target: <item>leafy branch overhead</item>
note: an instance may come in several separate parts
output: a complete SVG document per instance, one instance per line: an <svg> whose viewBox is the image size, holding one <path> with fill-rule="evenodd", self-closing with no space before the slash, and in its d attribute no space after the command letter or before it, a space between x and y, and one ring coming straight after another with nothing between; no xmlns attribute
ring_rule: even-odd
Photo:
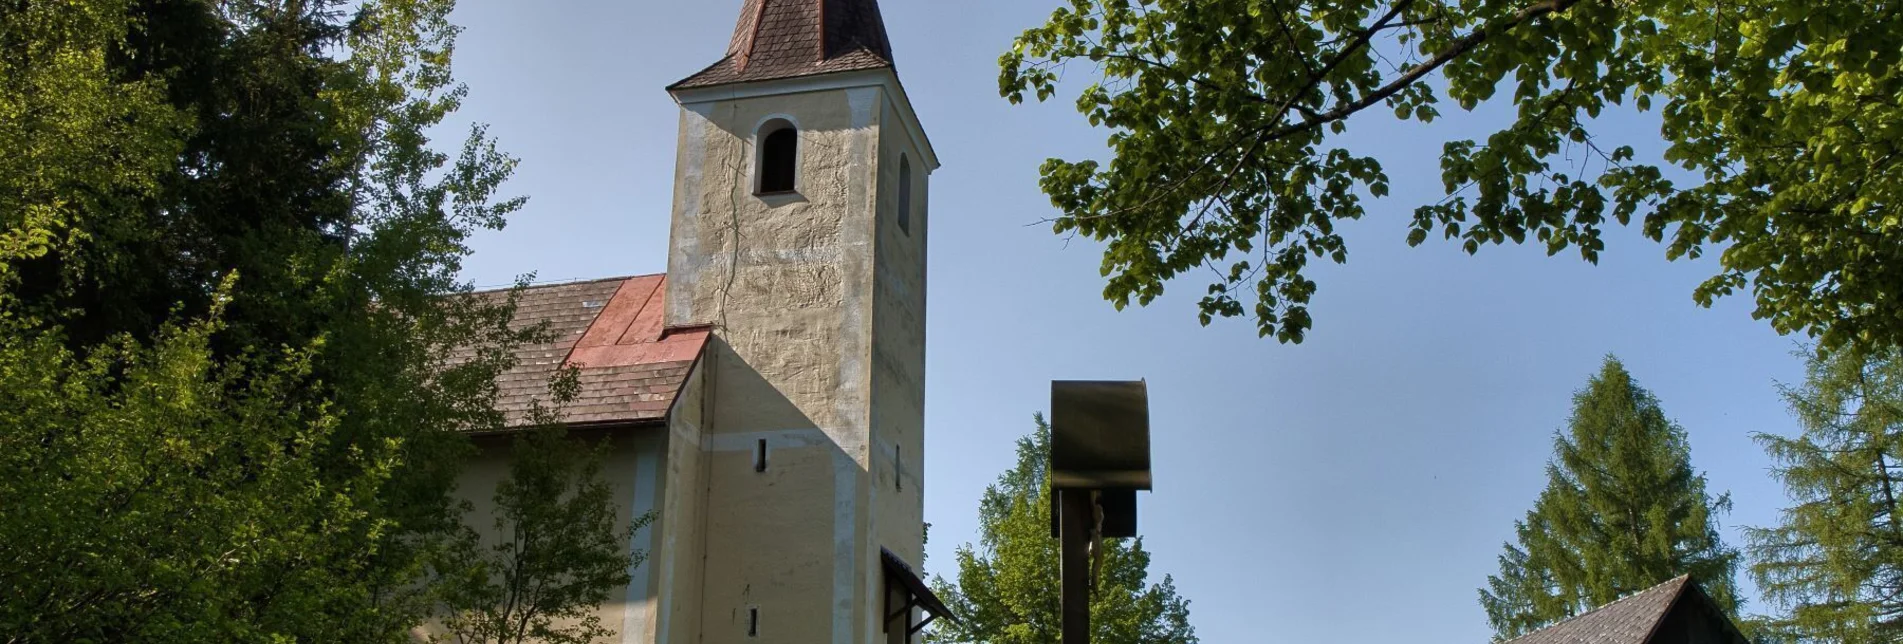
<svg viewBox="0 0 1903 644"><path fill-rule="evenodd" d="M1649 0L1072 0L1045 24L1025 32L1001 61L1000 92L1013 101L1054 98L1066 63L1093 64L1099 78L1077 97L1077 108L1094 125L1110 129L1110 162L1051 160L1043 165L1041 186L1061 212L1054 228L1105 241L1105 296L1119 307L1152 302L1172 279L1205 266L1217 273L1200 304L1201 318L1253 316L1263 335L1298 343L1312 324L1307 308L1318 286L1306 273L1312 258L1345 263L1348 250L1336 225L1366 215L1366 199L1389 196L1389 176L1371 151L1342 140L1350 125L1386 114L1424 124L1438 118L1444 98L1466 111L1493 100L1512 104L1515 116L1484 140L1447 141L1439 158L1445 194L1420 196L1406 237L1413 246L1439 235L1476 254L1484 245L1537 241L1552 255L1571 249L1596 262L1606 226L1636 224L1674 260L1718 252L1719 271L1694 291L1700 305L1747 290L1756 302L1755 314L1781 332L1816 336L1825 348L1903 343L1903 222L1896 203L1903 181L1896 167L1903 144L1903 34L1896 0L1771 0L1746 4ZM1659 113L1665 152L1660 164L1641 162L1629 141L1602 140L1591 131L1594 117L1625 106Z"/></svg>

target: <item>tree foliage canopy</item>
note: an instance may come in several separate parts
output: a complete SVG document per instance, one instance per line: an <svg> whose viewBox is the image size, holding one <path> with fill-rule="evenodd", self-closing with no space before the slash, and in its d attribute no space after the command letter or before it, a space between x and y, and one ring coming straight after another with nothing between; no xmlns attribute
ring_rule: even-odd
<svg viewBox="0 0 1903 644"><path fill-rule="evenodd" d="M1894 349L1864 354L1840 353L1825 359L1812 359L1804 384L1786 389L1785 395L1804 430L1798 437L1760 435L1795 505L1784 510L1779 526L1749 530L1752 573L1771 604L1781 610L1766 625L1784 641L1871 644L1903 639L1903 525L1897 516L1903 488L1903 380L1903 358Z"/></svg>
<svg viewBox="0 0 1903 644"><path fill-rule="evenodd" d="M1755 299L1755 314L1783 333L1810 333L1825 347L1903 344L1903 211L1903 171L1903 30L1896 0L1772 0L1744 3L1673 0L1072 0L1041 26L1026 31L1002 59L1001 90L1012 101L1055 97L1062 67L1073 61L1093 65L1100 79L1082 91L1075 104L1091 123L1111 129L1109 162L1052 160L1043 165L1041 186L1061 212L1054 228L1105 241L1106 297L1119 306L1153 301L1170 279L1205 265L1219 274L1201 303L1201 317L1253 315L1262 334L1297 343L1312 324L1307 307L1318 285L1306 276L1311 258L1347 261L1339 224L1365 216L1367 199L1388 196L1389 178L1371 150L1349 147L1341 138L1351 124L1387 114L1424 124L1438 117L1446 100L1466 111L1488 102L1510 102L1516 114L1486 139L1448 141L1439 160L1445 195L1418 195L1407 240L1414 245L1438 235L1473 253L1490 244L1537 242L1553 255L1571 248L1596 262L1606 226L1636 224L1674 260L1719 251L1720 270L1693 293L1700 304L1747 289ZM1659 114L1666 150L1658 164L1636 158L1632 143L1594 136L1592 118L1627 105Z"/></svg>
<svg viewBox="0 0 1903 644"><path fill-rule="evenodd" d="M1575 397L1569 429L1555 437L1555 456L1548 466L1548 484L1525 520L1516 522L1516 543L1506 543L1499 570L1478 593L1498 639L1510 639L1685 574L1691 574L1725 611L1735 614L1739 599L1734 578L1738 555L1721 542L1717 515L1729 509L1729 498L1708 496L1705 477L1692 470L1686 432L1666 418L1655 396L1638 385L1617 359L1608 358L1603 368Z"/></svg>
<svg viewBox="0 0 1903 644"><path fill-rule="evenodd" d="M1050 537L1049 428L1040 414L1035 420L1036 432L1017 441L1018 463L987 488L979 504L980 541L957 548L955 584L935 576L933 588L963 623L946 623L928 632L927 642L1007 644L1052 644L1060 640L1060 557L1058 541ZM1168 575L1158 584L1147 583L1149 558L1140 538L1126 542L1106 540L1100 579L1091 599L1092 641L1101 644L1194 644L1198 641L1188 620L1188 601L1178 596Z"/></svg>
<svg viewBox="0 0 1903 644"><path fill-rule="evenodd" d="M477 128L454 156L435 151L425 134L459 105L463 91L451 78L451 0L0 0L0 453L0 638L10 642L403 641L431 608L428 564L460 529L449 494L466 441L453 430L494 427L493 378L512 361L510 348L536 331L510 329L508 303L444 296L467 290L456 278L469 234L497 226L522 202L494 196L515 165Z"/></svg>

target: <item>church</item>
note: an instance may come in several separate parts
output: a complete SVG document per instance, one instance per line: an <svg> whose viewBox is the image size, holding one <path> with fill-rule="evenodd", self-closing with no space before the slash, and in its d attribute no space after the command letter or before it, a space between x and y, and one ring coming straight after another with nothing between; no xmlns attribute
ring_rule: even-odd
<svg viewBox="0 0 1903 644"><path fill-rule="evenodd" d="M649 556L599 615L622 642L648 644L738 644L748 642L864 644L914 642L918 628L947 612L915 574L923 556L924 397L929 176L940 164L902 86L876 0L746 0L723 58L666 89L680 108L667 273L526 288L519 296L517 325L547 325L555 340L522 348L520 364L499 381L501 410L518 429L559 368L576 366L582 388L562 418L574 433L609 437L614 449L604 466L623 520L651 514L654 521L627 545ZM507 471L508 441L487 441L460 484L476 508L475 525L487 525L486 494Z"/></svg>

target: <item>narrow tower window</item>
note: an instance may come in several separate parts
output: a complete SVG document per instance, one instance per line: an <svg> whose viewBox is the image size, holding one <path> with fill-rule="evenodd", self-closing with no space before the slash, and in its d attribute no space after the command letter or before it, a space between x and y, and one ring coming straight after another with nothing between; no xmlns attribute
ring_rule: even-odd
<svg viewBox="0 0 1903 644"><path fill-rule="evenodd" d="M898 194L899 202L897 220L900 230L909 236L909 224L911 216L912 200L912 174L909 159L901 154L899 165L899 181Z"/></svg>
<svg viewBox="0 0 1903 644"><path fill-rule="evenodd" d="M758 439L754 452L754 472L765 472L767 467L767 439Z"/></svg>
<svg viewBox="0 0 1903 644"><path fill-rule="evenodd" d="M758 174L758 194L790 193L796 191L796 178L799 139L797 127L783 119L776 119L765 124L761 129Z"/></svg>

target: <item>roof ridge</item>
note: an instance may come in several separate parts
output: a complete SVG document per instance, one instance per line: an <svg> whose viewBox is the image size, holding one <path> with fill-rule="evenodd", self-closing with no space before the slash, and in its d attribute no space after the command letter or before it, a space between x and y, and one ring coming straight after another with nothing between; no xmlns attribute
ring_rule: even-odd
<svg viewBox="0 0 1903 644"><path fill-rule="evenodd" d="M1677 604L1684 595L1687 588L1694 587L1689 574L1684 574L1665 583L1668 584L1678 582L1676 588L1671 592L1670 596L1664 604L1665 608L1660 618L1651 625L1643 641L1651 641L1663 625L1665 615L1669 614L1673 606Z"/></svg>
<svg viewBox="0 0 1903 644"><path fill-rule="evenodd" d="M586 284L615 281L625 281L635 279L666 276L665 272L643 274L615 276L595 278L577 278L541 281L535 281L520 285L526 288L543 288ZM468 294L480 294L502 292L514 289L516 285L506 286L483 286L469 292Z"/></svg>
<svg viewBox="0 0 1903 644"><path fill-rule="evenodd" d="M1674 584L1680 584L1672 593L1673 601L1683 593L1683 589L1690 585L1691 578L1690 574L1683 574L1669 580L1636 592L1631 593L1582 613L1561 620L1508 640L1501 641L1497 644L1512 644L1537 634L1587 617L1614 607L1633 599Z"/></svg>
<svg viewBox="0 0 1903 644"><path fill-rule="evenodd" d="M744 5L742 9L741 23L737 27L729 48L728 58L733 59L738 70L744 72L751 59L757 43L758 36L767 6L766 0L747 0L754 10L750 11Z"/></svg>

